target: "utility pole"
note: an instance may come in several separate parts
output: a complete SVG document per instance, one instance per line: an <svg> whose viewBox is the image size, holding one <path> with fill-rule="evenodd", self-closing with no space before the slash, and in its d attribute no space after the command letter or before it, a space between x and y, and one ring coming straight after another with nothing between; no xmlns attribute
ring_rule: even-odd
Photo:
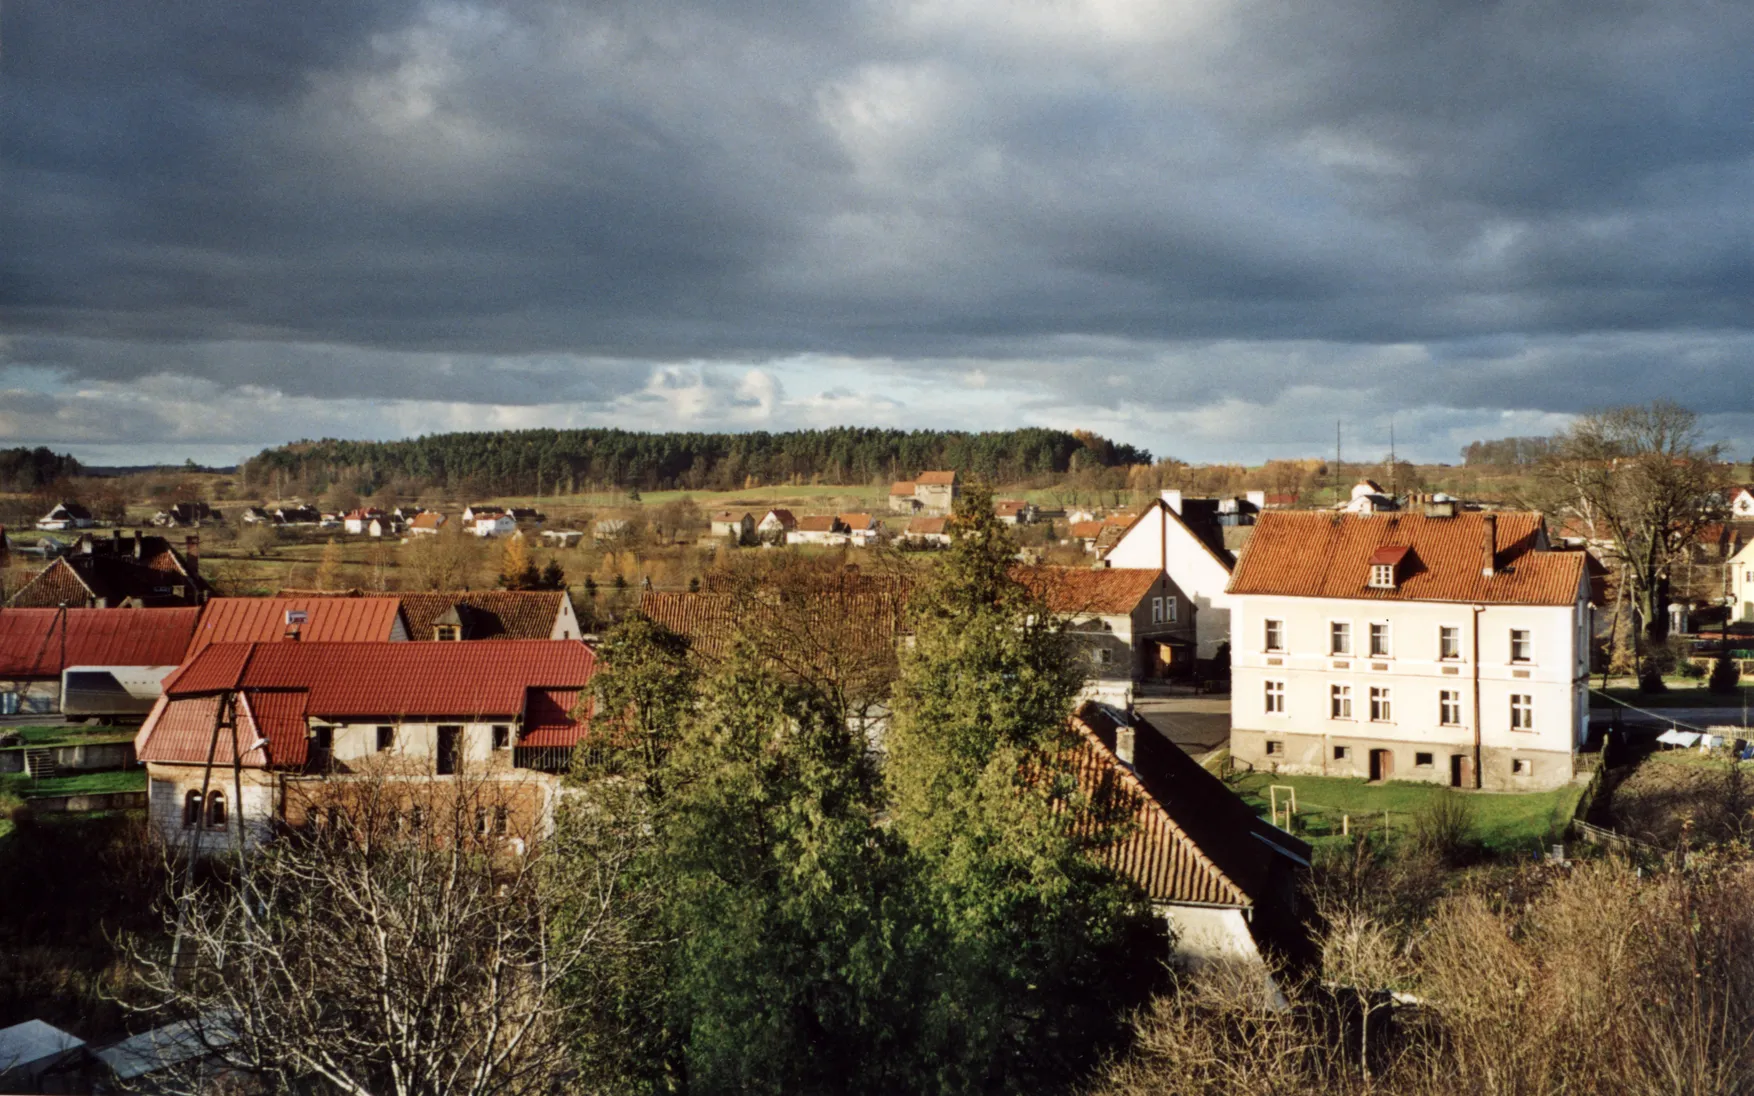
<svg viewBox="0 0 1754 1096"><path fill-rule="evenodd" d="M1342 471L1341 448L1341 421L1336 419L1336 439L1334 471L1331 477L1334 487L1334 501L1337 506L1340 502L1343 476Z"/></svg>
<svg viewBox="0 0 1754 1096"><path fill-rule="evenodd" d="M1390 470L1390 497L1398 500L1398 465L1395 448L1394 424L1392 416L1389 427L1390 437L1390 454L1389 458Z"/></svg>

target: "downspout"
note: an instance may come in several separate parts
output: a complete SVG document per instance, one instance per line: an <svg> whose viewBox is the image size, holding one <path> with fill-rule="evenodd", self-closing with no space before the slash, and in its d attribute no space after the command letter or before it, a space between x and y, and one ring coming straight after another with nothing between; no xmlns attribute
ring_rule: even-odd
<svg viewBox="0 0 1754 1096"><path fill-rule="evenodd" d="M1484 610L1484 606L1476 605L1472 607L1472 652L1471 657L1473 720L1474 788L1483 789L1483 715L1481 701L1480 638L1480 615Z"/></svg>

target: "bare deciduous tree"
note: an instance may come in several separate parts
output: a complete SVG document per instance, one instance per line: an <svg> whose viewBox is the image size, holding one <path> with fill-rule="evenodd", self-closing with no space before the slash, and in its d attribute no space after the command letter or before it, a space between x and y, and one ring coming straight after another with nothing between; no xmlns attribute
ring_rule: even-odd
<svg viewBox="0 0 1754 1096"><path fill-rule="evenodd" d="M1627 570L1641 630L1649 640L1660 641L1668 636L1664 605L1672 566L1705 525L1722 520L1720 446L1703 442L1695 412L1660 399L1652 404L1611 408L1582 416L1561 436L1540 466L1541 506L1550 513L1574 515L1596 539L1610 541Z"/></svg>
<svg viewBox="0 0 1754 1096"><path fill-rule="evenodd" d="M274 1091L329 1091L357 1094L517 1094L565 1091L577 1081L573 1028L556 990L629 944L619 926L621 878L633 849L598 846L587 874L576 873L533 833L515 833L510 820L532 814L515 802L518 785L485 780L369 778L325 783L305 814L322 822L282 835L237 866L212 866L205 880L183 896L181 961L134 941L128 946L163 1019L192 1021L212 1052L205 1064L194 1062L179 1076L153 1078L167 1092L202 1092L216 1068L255 1076ZM565 932L553 922L565 895Z"/></svg>

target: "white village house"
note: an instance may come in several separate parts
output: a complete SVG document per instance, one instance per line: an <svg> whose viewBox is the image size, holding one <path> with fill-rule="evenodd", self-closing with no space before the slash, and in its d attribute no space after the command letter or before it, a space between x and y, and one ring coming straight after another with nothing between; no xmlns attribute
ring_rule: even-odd
<svg viewBox="0 0 1754 1096"><path fill-rule="evenodd" d="M1180 490L1166 490L1122 532L1103 557L1107 565L1118 568L1150 568L1162 571L1185 596L1193 618L1197 658L1214 659L1231 635L1229 584L1234 560L1222 546L1221 532L1215 524L1197 529L1183 518L1183 498Z"/></svg>
<svg viewBox="0 0 1754 1096"><path fill-rule="evenodd" d="M1232 649L1232 757L1259 770L1410 780L1501 790L1536 790L1560 786L1572 778L1574 752L1589 733L1587 681L1593 571L1587 553L1552 549L1539 514L1460 512L1450 503L1421 512L1368 515L1307 512L1264 512L1228 591Z"/></svg>

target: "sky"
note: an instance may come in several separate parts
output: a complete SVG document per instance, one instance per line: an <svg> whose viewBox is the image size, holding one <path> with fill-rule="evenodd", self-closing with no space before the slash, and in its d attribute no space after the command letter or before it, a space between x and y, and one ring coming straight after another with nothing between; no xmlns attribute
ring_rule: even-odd
<svg viewBox="0 0 1754 1096"><path fill-rule="evenodd" d="M1186 461L1250 461L1329 454L1342 421L1348 461L1384 453L1391 425L1402 457L1454 463L1469 440L1555 432L1581 410L1666 397L1699 411L1708 438L1754 455L1754 4L1731 2L1132 0L910 0L438 3L409 0L233 0L163 4L6 0L0 10L0 445L45 444L95 463L230 462L282 441L537 426L766 430L852 424L929 428L1082 427Z"/></svg>

